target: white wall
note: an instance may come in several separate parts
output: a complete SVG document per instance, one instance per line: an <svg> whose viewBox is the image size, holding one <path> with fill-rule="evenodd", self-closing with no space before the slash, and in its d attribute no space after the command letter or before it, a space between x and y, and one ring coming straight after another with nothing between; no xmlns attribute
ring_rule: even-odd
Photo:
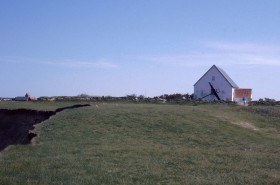
<svg viewBox="0 0 280 185"><path fill-rule="evenodd" d="M215 67L212 67L202 78L202 79L195 84L194 89L194 98L197 99L201 98L211 93L211 89L209 83L210 82L217 91L217 93L222 100L233 101L233 94L234 90L233 89L231 86L223 76ZM214 100L215 98L215 96L211 95L204 99L210 100Z"/></svg>

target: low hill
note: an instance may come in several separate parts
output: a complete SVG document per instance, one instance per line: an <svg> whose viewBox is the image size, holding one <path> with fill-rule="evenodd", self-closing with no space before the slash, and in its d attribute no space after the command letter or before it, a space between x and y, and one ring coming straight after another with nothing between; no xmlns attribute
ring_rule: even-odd
<svg viewBox="0 0 280 185"><path fill-rule="evenodd" d="M36 126L35 130L39 137L33 138L31 145L12 145L0 153L0 184L280 184L280 116L278 107L243 107L225 104L192 106L193 105L139 104L111 103L107 104L99 103L92 103L90 107L65 110ZM44 107L44 101L36 105L32 104L33 108Z"/></svg>

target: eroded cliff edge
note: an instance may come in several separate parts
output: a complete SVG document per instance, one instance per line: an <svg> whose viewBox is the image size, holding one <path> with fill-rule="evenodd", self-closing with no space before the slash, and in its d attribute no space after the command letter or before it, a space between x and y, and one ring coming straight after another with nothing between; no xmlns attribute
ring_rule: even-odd
<svg viewBox="0 0 280 185"><path fill-rule="evenodd" d="M70 109L82 107L86 106L90 106L90 104L78 104L80 105L75 105L67 107L61 108L59 108L54 111L43 111L24 109L17 109L13 110L5 109L0 109L0 152L8 146L10 145L19 144L28 144L32 141L30 140L37 135L36 133L31 131L34 129L34 125L35 125L44 121L48 119L52 116L59 112L60 112L66 109Z"/></svg>

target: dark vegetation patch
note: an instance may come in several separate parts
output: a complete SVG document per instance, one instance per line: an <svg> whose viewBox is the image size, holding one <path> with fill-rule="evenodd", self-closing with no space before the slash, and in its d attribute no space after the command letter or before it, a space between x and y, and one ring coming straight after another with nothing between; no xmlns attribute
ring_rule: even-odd
<svg viewBox="0 0 280 185"><path fill-rule="evenodd" d="M253 112L254 112L258 113L262 115L276 118L280 118L280 108L273 107L269 107L265 106L267 107L251 107L250 111L251 110Z"/></svg>
<svg viewBox="0 0 280 185"><path fill-rule="evenodd" d="M87 106L91 106L88 104L84 104L86 105L75 105L62 108L59 108L54 111L43 111L24 109L17 109L13 110L5 109L0 109L0 152L8 146L14 144L30 144L30 143L32 139L38 135L33 131L35 125L50 118L50 116L52 116L59 112L60 112L66 109L70 109L82 107Z"/></svg>

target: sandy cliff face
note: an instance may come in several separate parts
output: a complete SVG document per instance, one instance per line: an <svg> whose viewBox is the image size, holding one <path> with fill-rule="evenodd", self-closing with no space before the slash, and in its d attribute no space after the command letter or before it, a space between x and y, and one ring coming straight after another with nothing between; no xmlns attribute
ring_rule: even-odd
<svg viewBox="0 0 280 185"><path fill-rule="evenodd" d="M84 104L86 105L75 105L68 107L60 108L55 111L42 111L23 109L10 110L4 109L0 109L0 151L4 150L8 145L19 144L28 144L30 143L32 138L36 136L36 133L32 132L33 129L35 124L41 123L41 122L50 118L50 116L54 115L58 112L60 112L66 109L78 108L80 107L87 106L91 106L88 104Z"/></svg>

